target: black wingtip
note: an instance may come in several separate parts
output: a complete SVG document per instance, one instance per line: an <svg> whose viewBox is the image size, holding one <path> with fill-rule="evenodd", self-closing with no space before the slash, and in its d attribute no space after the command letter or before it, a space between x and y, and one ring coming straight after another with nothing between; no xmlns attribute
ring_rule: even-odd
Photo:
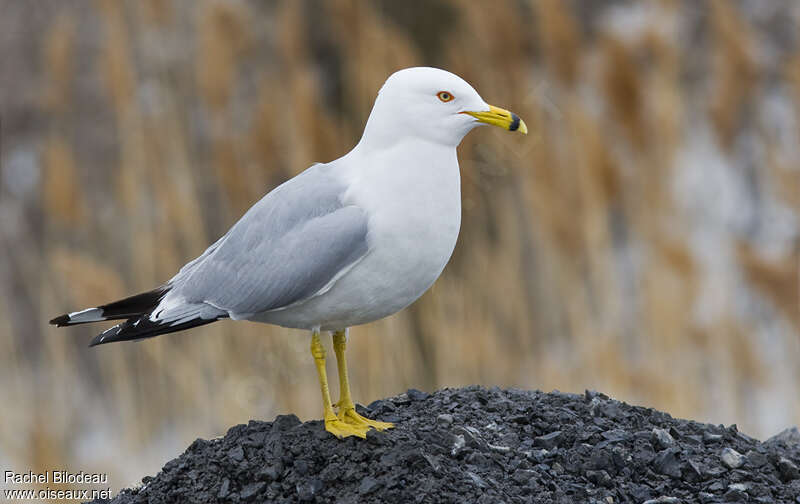
<svg viewBox="0 0 800 504"><path fill-rule="evenodd" d="M116 341L115 336L119 335L122 330L129 322L129 321L119 324L114 326L102 332L93 338L88 345L90 348L101 344L108 343Z"/></svg>
<svg viewBox="0 0 800 504"><path fill-rule="evenodd" d="M69 325L70 318L68 314L64 314L49 321L50 325L55 325L59 327L61 327Z"/></svg>
<svg viewBox="0 0 800 504"><path fill-rule="evenodd" d="M170 325L160 321L155 321L149 320L148 315L146 314L139 317L129 319L104 331L91 340L89 347L121 341L138 340L153 337L161 334L165 334L180 331L194 327L211 323L228 316L221 316L217 318L209 319L196 318L174 325Z"/></svg>

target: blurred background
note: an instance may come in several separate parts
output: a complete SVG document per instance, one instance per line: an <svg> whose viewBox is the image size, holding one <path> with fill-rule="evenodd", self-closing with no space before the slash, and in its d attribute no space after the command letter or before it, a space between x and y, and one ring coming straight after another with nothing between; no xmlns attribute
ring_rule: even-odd
<svg viewBox="0 0 800 504"><path fill-rule="evenodd" d="M333 160L355 146L381 83L397 68L436 65L463 76L490 102L516 111L528 122L527 138L488 128L470 134L460 146L464 221L455 254L437 284L409 310L353 331L348 350L355 398L364 403L407 390L476 384L581 392L587 388L699 421L730 424L762 439L800 421L800 1L457 1L81 1L0 1L0 28L0 465L3 469L107 472L116 490L156 471L198 437L217 437L234 424L292 412L308 420L322 415L307 333L271 326L229 321L142 342L86 348L103 324L56 330L46 322L57 314L103 303L160 285L226 231L245 210L273 187L315 162Z"/></svg>

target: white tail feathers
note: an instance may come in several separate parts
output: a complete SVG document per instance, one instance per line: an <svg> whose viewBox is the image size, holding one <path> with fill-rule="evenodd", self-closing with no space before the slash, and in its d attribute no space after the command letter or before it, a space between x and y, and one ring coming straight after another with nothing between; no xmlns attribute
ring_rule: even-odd
<svg viewBox="0 0 800 504"><path fill-rule="evenodd" d="M90 308L75 312L69 313L70 323L76 323L89 322L107 320L103 316L103 310L99 308Z"/></svg>
<svg viewBox="0 0 800 504"><path fill-rule="evenodd" d="M85 323L90 322L95 322L107 320L104 316L104 310L96 307L66 314L54 319L51 323L61 326Z"/></svg>

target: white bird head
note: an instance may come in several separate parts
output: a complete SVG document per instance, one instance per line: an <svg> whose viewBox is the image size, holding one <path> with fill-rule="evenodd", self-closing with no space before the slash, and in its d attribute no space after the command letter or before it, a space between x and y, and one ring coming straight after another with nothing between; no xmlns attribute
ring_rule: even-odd
<svg viewBox="0 0 800 504"><path fill-rule="evenodd" d="M467 133L478 125L488 124L527 134L527 126L515 113L487 104L472 86L455 74L440 69L425 67L415 67L397 71L387 79L379 93L367 123L361 142L373 145L386 146L408 137L418 138L456 147Z"/></svg>

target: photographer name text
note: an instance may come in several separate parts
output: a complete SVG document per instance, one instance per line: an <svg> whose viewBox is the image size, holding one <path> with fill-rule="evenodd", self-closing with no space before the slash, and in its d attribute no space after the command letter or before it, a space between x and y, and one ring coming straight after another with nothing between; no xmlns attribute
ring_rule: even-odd
<svg viewBox="0 0 800 504"><path fill-rule="evenodd" d="M109 476L105 473L89 473L81 471L76 472L72 472L64 470L56 470L37 473L32 471L19 473L7 469L4 473L4 483L9 484L93 484L107 484Z"/></svg>

